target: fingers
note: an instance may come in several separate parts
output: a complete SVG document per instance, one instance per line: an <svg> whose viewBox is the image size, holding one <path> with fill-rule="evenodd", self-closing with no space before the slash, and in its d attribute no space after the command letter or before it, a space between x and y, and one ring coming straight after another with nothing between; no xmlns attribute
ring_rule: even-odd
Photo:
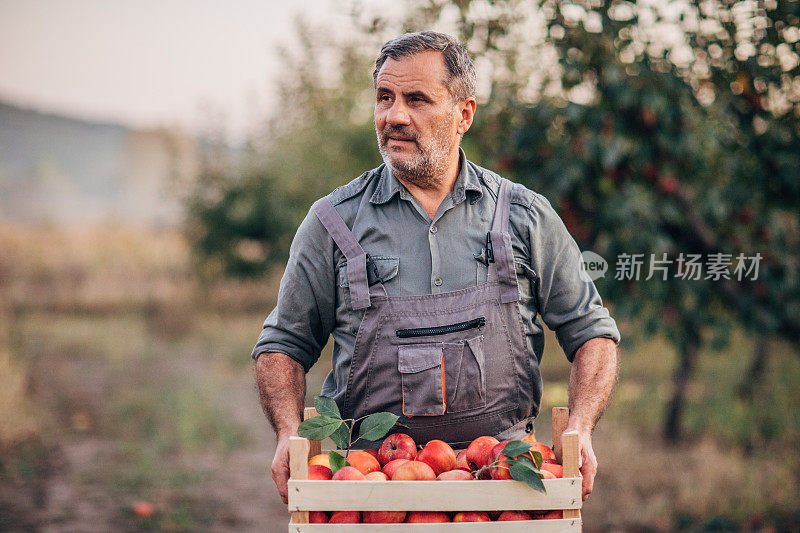
<svg viewBox="0 0 800 533"><path fill-rule="evenodd" d="M273 462L272 469L272 477L281 498L284 504L288 504L288 491L287 487L288 477L288 469L281 468L281 467Z"/></svg>
<svg viewBox="0 0 800 533"><path fill-rule="evenodd" d="M287 487L288 477L288 473L283 472L276 470L273 467L272 473L272 477L274 481L280 496L284 504L288 504L288 491Z"/></svg>
<svg viewBox="0 0 800 533"><path fill-rule="evenodd" d="M594 481L598 467L596 458L591 448L587 449L582 450L582 465L580 469L582 476L582 498L584 502L593 490Z"/></svg>
<svg viewBox="0 0 800 533"><path fill-rule="evenodd" d="M597 471L597 460L593 450L591 432L583 432L579 431L579 452L578 457L579 469L582 480L582 498L584 502L593 491L594 481Z"/></svg>
<svg viewBox="0 0 800 533"><path fill-rule="evenodd" d="M276 450L271 467L271 471L272 477L281 498L284 504L288 504L288 490L287 485L289 474L288 447L279 443Z"/></svg>

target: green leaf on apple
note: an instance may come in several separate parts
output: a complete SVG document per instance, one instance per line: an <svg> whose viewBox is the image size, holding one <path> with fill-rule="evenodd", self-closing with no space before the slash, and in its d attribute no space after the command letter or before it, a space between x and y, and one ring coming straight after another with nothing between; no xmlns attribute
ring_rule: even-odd
<svg viewBox="0 0 800 533"><path fill-rule="evenodd" d="M529 451L531 444L522 441L514 440L507 443L503 449L501 453L509 457L515 457L519 455Z"/></svg>
<svg viewBox="0 0 800 533"><path fill-rule="evenodd" d="M350 446L350 431L347 423L342 423L330 436L331 439L339 449L348 449Z"/></svg>
<svg viewBox="0 0 800 533"><path fill-rule="evenodd" d="M541 453L537 451L530 451L532 452L528 452L532 455L534 461L537 468L541 468L541 467L543 463L543 457Z"/></svg>
<svg viewBox="0 0 800 533"><path fill-rule="evenodd" d="M305 438L318 441L330 436L345 423L339 418L333 418L328 416L320 415L304 421L299 424L298 429L298 435Z"/></svg>
<svg viewBox="0 0 800 533"><path fill-rule="evenodd" d="M535 463L534 460L527 455L522 455L513 460L520 462L538 472L539 468Z"/></svg>
<svg viewBox="0 0 800 533"><path fill-rule="evenodd" d="M331 451L329 454L329 462L331 469L333 475L340 469L345 466L351 466L349 462L342 455L335 451Z"/></svg>
<svg viewBox="0 0 800 533"><path fill-rule="evenodd" d="M395 424L398 420L400 416L387 412L380 412L369 415L361 424L359 434L359 438L374 441L383 438Z"/></svg>
<svg viewBox="0 0 800 533"><path fill-rule="evenodd" d="M523 482L533 489L539 492L546 493L546 489L537 471L524 461L520 460L510 459L508 461L510 474L512 479Z"/></svg>
<svg viewBox="0 0 800 533"><path fill-rule="evenodd" d="M314 405L318 415L323 415L329 417L342 419L338 407L338 406L334 400L328 397L320 395L314 398Z"/></svg>

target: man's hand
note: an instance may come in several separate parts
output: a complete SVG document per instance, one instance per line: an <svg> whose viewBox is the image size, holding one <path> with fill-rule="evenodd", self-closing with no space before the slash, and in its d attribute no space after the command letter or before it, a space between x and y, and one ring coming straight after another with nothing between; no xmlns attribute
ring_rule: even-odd
<svg viewBox="0 0 800 533"><path fill-rule="evenodd" d="M278 437L275 454L271 466L271 474L282 500L284 504L288 504L288 496L287 483L290 474L289 467L289 450L290 436L296 436L296 432L292 435L288 435Z"/></svg>
<svg viewBox="0 0 800 533"><path fill-rule="evenodd" d="M280 353L266 353L259 356L255 366L255 375L262 407L276 433L277 445L271 468L272 476L283 502L287 504L287 481L289 477L289 437L297 435L297 429L301 421L306 388L304 368L288 356Z"/></svg>
<svg viewBox="0 0 800 533"><path fill-rule="evenodd" d="M591 434L576 428L568 426L566 431L575 430L578 432L580 453L579 454L580 472L582 476L582 498L584 502L591 493L593 489L594 479L598 469L597 459L593 450Z"/></svg>
<svg viewBox="0 0 800 533"><path fill-rule="evenodd" d="M585 501L593 489L594 481L598 468L598 464L592 445L592 435L596 424L606 407L616 384L618 369L618 358L616 345L611 339L596 338L588 341L576 351L571 370L569 386L569 401L570 415L566 430L577 431L579 438L582 481L582 496Z"/></svg>

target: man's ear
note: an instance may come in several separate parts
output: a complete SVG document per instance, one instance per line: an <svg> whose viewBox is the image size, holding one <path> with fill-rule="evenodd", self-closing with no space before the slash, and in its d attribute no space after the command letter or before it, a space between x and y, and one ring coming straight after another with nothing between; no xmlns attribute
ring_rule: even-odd
<svg viewBox="0 0 800 533"><path fill-rule="evenodd" d="M460 113L460 120L458 124L457 131L459 135L462 135L468 131L473 121L476 110L476 101L474 97L469 97L457 104L457 108Z"/></svg>

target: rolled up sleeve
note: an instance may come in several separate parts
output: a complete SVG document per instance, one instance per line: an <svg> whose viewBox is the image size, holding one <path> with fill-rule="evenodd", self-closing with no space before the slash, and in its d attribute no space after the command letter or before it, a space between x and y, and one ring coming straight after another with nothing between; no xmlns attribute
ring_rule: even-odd
<svg viewBox="0 0 800 533"><path fill-rule="evenodd" d="M251 355L254 360L264 353L282 353L300 363L307 372L318 359L334 326L335 302L335 270L333 264L333 242L314 212L309 212L297 231L290 249L290 256L280 284L277 305L265 320L261 333Z"/></svg>
<svg viewBox="0 0 800 533"><path fill-rule="evenodd" d="M554 331L561 346L569 361L573 360L576 351L587 341L597 337L608 338L619 344L620 336L616 323L604 306L593 281L582 279L580 275L582 260L579 248L550 204L544 197L538 195L531 207L532 224L531 255L531 266L538 275L537 292L541 317L547 326Z"/></svg>

